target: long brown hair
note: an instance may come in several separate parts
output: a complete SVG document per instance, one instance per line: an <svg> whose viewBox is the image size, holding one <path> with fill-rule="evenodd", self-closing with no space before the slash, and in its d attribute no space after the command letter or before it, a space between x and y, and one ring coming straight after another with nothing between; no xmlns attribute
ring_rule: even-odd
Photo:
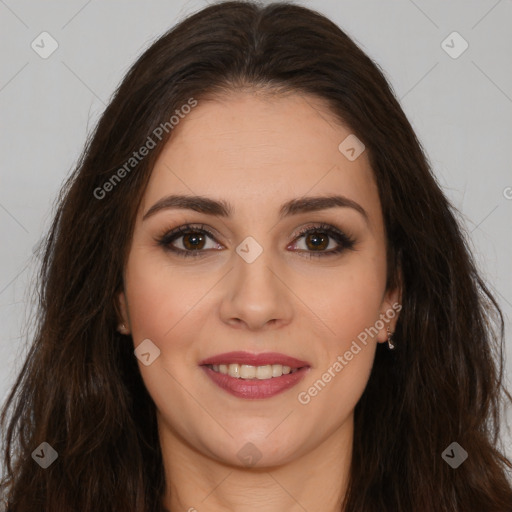
<svg viewBox="0 0 512 512"><path fill-rule="evenodd" d="M349 489L344 508L346 512L512 511L512 489L507 474L512 465L498 447L501 404L512 397L503 386L503 320L499 307L477 271L455 211L439 188L412 128L377 65L336 25L311 9L285 3L225 2L207 7L178 24L146 50L129 71L102 116L75 169L61 191L54 220L46 240L39 278L39 303L36 330L26 361L2 410L5 473L0 490L9 512L55 511L159 512L166 484L157 432L155 407L141 379L130 339L117 332L116 294L122 287L122 275L137 211L155 161L172 132L168 119L192 98L199 103L209 95L245 88L307 93L326 100L330 108L366 146L380 194L387 237L390 287L402 282L402 308L394 338L398 350L389 352L379 345L369 382L355 410L355 437ZM456 470L444 461L441 454L454 440L468 452L468 458ZM44 441L58 453L58 459L45 470L35 463L31 454ZM136 150L146 144L150 136L157 146L131 168L125 166ZM158 139L153 131L161 125L167 126Z"/></svg>

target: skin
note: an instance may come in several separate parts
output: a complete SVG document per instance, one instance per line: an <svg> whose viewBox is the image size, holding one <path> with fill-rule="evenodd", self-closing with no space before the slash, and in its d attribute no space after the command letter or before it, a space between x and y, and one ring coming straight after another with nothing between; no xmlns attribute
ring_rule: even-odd
<svg viewBox="0 0 512 512"><path fill-rule="evenodd" d="M172 136L156 162L138 214L124 277L124 289L118 299L126 332L132 335L135 347L148 338L162 351L148 367L139 362L142 378L156 405L160 437L168 487L164 503L169 511L297 511L312 510L339 511L346 489L352 451L354 409L368 381L377 343L387 342L386 327L381 328L342 369L306 404L300 404L297 393L307 391L350 347L359 334L391 310L400 298L399 290L386 290L386 245L380 200L366 151L350 162L337 147L352 132L337 121L319 99L295 93L284 96L240 92L201 102L174 128ZM310 362L309 372L298 385L272 398L248 400L232 396L215 385L197 364L204 358L237 349L254 353L279 352ZM202 256L185 258L166 251L156 241L160 235L186 223L203 224L216 235L215 240L206 237ZM331 256L307 258L316 248L303 237L296 239L299 228L321 222L331 224L355 239L354 248ZM228 218L180 209L160 210L143 221L142 217L159 199L170 194L200 195L231 203L235 214ZM352 207L335 207L315 212L302 212L280 220L277 213L283 202L304 196L323 196L338 193L358 203L367 212L367 220ZM254 262L248 263L234 250L248 235L254 238L264 250ZM236 455L250 441L262 458L252 467ZM184 250L184 236L171 243ZM386 324L393 332L398 314ZM331 237L326 252L338 244Z"/></svg>

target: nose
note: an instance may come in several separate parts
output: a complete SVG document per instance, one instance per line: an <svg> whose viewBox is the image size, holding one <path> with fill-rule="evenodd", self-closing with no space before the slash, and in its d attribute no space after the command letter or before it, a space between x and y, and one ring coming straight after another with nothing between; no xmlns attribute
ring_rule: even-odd
<svg viewBox="0 0 512 512"><path fill-rule="evenodd" d="M282 327L290 323L293 315L293 294L286 282L285 270L271 261L272 257L269 251L265 251L254 261L249 263L237 254L234 255L234 268L226 277L220 309L221 320L235 328L242 328L253 331Z"/></svg>

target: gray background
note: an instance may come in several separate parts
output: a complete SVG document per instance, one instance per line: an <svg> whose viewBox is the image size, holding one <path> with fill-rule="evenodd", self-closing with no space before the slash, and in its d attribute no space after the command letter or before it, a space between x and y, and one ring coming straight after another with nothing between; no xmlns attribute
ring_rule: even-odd
<svg viewBox="0 0 512 512"><path fill-rule="evenodd" d="M1 45L0 92L1 137L0 214L1 255L0 260L0 402L4 401L26 354L25 335L30 333L28 321L33 312L31 294L37 261L32 251L48 227L57 192L79 156L87 135L95 124L119 81L143 49L180 19L208 4L205 0L144 2L111 0L31 1L0 0L0 41ZM478 264L506 314L507 385L512 388L512 344L510 319L512 315L512 229L512 182L510 145L512 141L512 75L510 68L512 49L512 0L363 0L315 0L298 2L326 14L343 29L383 68L429 157L437 177L451 201L461 211ZM45 60L30 47L44 30L58 42L58 49ZM508 432L502 437L508 454L512 457L512 411L508 410ZM455 59L442 48L459 53L462 41L447 36L456 30L470 46Z"/></svg>

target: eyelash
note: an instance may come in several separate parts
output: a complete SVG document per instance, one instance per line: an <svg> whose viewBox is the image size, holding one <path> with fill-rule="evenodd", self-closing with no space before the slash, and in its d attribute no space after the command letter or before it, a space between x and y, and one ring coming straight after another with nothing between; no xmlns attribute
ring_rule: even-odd
<svg viewBox="0 0 512 512"><path fill-rule="evenodd" d="M314 226L307 226L301 229L294 238L293 242L308 234L321 233L327 235L339 244L337 248L326 251L305 251L301 250L298 252L305 252L310 258L315 257L326 257L333 256L347 250L354 249L355 240L330 224L320 223ZM204 254L205 250L187 250L179 249L170 245L174 241L187 234L194 233L202 233L207 235L215 241L215 236L203 225L186 224L165 233L156 238L156 242L166 250L171 252L181 257L200 257Z"/></svg>

